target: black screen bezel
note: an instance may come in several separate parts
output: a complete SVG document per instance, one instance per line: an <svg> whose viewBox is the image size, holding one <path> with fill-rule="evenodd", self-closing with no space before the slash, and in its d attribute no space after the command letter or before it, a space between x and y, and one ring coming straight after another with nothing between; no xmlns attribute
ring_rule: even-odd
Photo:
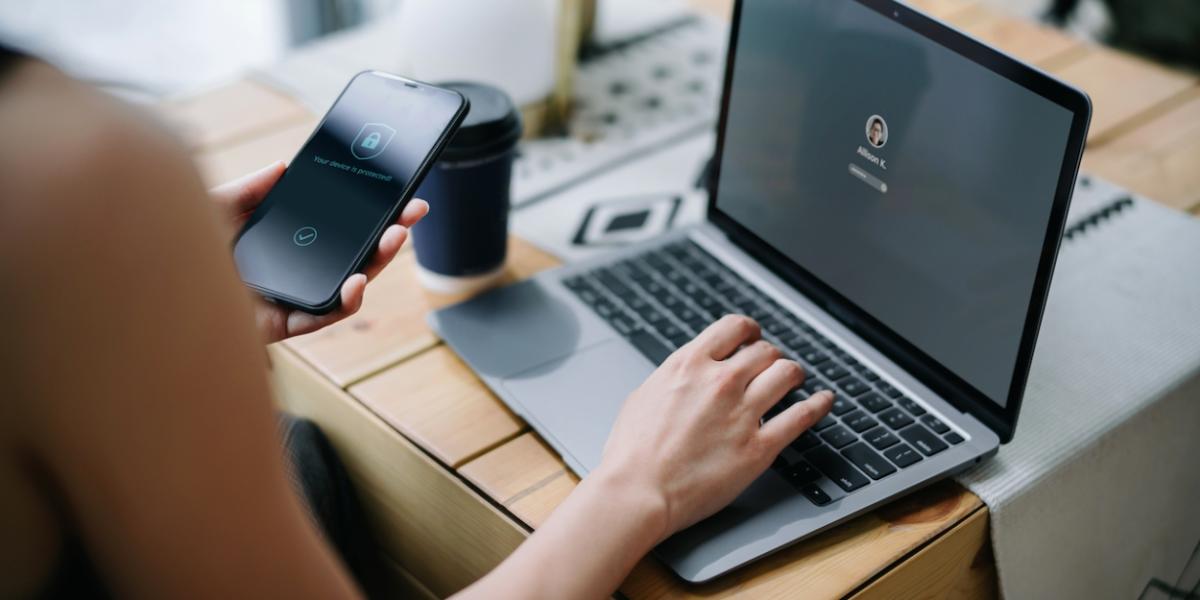
<svg viewBox="0 0 1200 600"><path fill-rule="evenodd" d="M732 16L711 178L712 185L706 217L732 241L889 358L956 407L972 415L996 432L1003 444L1013 437L1060 243L1091 116L1091 102L1087 94L894 0L851 0L893 20L961 56L1069 110L1073 116L1053 202L1005 405L1001 406L986 395L771 246L717 207L722 158L743 1L736 0Z"/></svg>

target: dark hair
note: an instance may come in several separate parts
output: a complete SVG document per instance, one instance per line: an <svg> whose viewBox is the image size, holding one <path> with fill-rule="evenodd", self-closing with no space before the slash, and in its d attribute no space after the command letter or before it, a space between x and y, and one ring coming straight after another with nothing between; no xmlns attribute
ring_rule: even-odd
<svg viewBox="0 0 1200 600"><path fill-rule="evenodd" d="M882 118L878 117L874 117L871 121L869 125L870 126L872 126L878 123L882 129L884 126Z"/></svg>
<svg viewBox="0 0 1200 600"><path fill-rule="evenodd" d="M23 59L28 58L24 54L10 47L2 41L0 41L0 77L2 77Z"/></svg>

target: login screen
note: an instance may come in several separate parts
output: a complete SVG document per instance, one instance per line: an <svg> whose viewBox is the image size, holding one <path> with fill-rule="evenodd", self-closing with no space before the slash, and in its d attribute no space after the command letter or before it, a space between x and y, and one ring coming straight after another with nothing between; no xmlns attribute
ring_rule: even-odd
<svg viewBox="0 0 1200 600"><path fill-rule="evenodd" d="M733 74L716 206L918 348L1000 404L1007 399L1074 113L856 2L762 0L744 3Z"/></svg>

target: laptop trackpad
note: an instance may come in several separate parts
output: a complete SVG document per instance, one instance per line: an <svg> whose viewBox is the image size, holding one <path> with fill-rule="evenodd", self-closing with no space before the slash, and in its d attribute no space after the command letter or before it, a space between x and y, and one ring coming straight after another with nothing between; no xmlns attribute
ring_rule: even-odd
<svg viewBox="0 0 1200 600"><path fill-rule="evenodd" d="M568 356L545 363L503 380L503 386L527 412L536 429L560 451L571 455L567 461L589 472L599 464L605 442L624 400L654 369L653 365L622 339L613 339L580 350Z"/></svg>

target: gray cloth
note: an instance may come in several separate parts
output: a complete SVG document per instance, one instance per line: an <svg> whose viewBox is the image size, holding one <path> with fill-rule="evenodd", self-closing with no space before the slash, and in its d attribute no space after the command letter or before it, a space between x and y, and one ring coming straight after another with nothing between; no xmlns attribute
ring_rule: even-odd
<svg viewBox="0 0 1200 600"><path fill-rule="evenodd" d="M1150 201L1136 200L1129 208L1094 222L1062 247L1015 438L997 456L959 477L960 482L982 498L991 512L992 540L1002 593L1009 598L1135 598L1152 575L1173 582L1200 536L1200 390L1200 221ZM1078 192L1070 222L1077 222L1119 192L1098 181Z"/></svg>

